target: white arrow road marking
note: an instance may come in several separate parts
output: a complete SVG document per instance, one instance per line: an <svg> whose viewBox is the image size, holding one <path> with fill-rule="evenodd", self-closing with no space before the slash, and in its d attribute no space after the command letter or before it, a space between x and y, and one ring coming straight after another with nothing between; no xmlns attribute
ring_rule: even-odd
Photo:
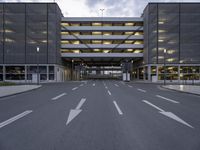
<svg viewBox="0 0 200 150"><path fill-rule="evenodd" d="M0 128L1 128L19 119L33 112L32 110L26 110L28 111L24 111L24 112L9 119L1 123L0 124Z"/></svg>
<svg viewBox="0 0 200 150"><path fill-rule="evenodd" d="M65 95L67 94L65 93L63 93L53 98L52 99L52 100L56 100L60 98Z"/></svg>
<svg viewBox="0 0 200 150"><path fill-rule="evenodd" d="M155 105L145 100L142 101L149 105L153 107L158 110L160 111L158 112L174 120L187 126L191 128L195 128L189 124L177 116L171 112L167 112Z"/></svg>
<svg viewBox="0 0 200 150"><path fill-rule="evenodd" d="M144 92L145 94L146 90L140 89L138 89L140 88L136 89L141 92Z"/></svg>
<svg viewBox="0 0 200 150"><path fill-rule="evenodd" d="M109 89L107 88L109 87L105 86L106 89Z"/></svg>
<svg viewBox="0 0 200 150"><path fill-rule="evenodd" d="M179 103L179 102L165 97L158 95L156 95L156 97L169 101L173 103Z"/></svg>
<svg viewBox="0 0 200 150"><path fill-rule="evenodd" d="M130 86L129 84L128 87L132 88L131 84Z"/></svg>
<svg viewBox="0 0 200 150"><path fill-rule="evenodd" d="M86 98L82 98L78 105L77 105L75 109L71 109L69 114L68 119L66 123L67 126L75 117L79 115L82 110L80 109L82 105L83 105L86 100Z"/></svg>
<svg viewBox="0 0 200 150"><path fill-rule="evenodd" d="M119 87L119 85L115 84L113 84L117 87Z"/></svg>
<svg viewBox="0 0 200 150"><path fill-rule="evenodd" d="M111 92L109 90L107 91L110 96L111 96Z"/></svg>
<svg viewBox="0 0 200 150"><path fill-rule="evenodd" d="M119 114L119 115L123 115L123 113L119 107L116 101L113 101L114 104Z"/></svg>
<svg viewBox="0 0 200 150"><path fill-rule="evenodd" d="M93 86L95 86L95 83L93 83Z"/></svg>
<svg viewBox="0 0 200 150"><path fill-rule="evenodd" d="M79 88L77 87L76 87L71 90L75 90Z"/></svg>

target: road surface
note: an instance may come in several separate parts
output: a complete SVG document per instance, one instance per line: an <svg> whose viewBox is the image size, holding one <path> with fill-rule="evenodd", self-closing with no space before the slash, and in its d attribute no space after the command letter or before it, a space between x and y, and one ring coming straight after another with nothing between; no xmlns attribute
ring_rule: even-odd
<svg viewBox="0 0 200 150"><path fill-rule="evenodd" d="M72 82L49 84L43 85L43 87L37 90L5 98L0 98L0 150L200 150L200 97L193 95L160 88L159 85L147 84L125 83L120 81L100 80L91 80L84 82Z"/></svg>

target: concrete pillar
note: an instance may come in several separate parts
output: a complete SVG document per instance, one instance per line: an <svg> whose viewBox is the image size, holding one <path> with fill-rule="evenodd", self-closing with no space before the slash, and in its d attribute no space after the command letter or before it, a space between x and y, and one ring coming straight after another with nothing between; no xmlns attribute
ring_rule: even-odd
<svg viewBox="0 0 200 150"><path fill-rule="evenodd" d="M7 80L6 79L6 70L4 65L3 67L3 81Z"/></svg>
<svg viewBox="0 0 200 150"><path fill-rule="evenodd" d="M27 83L27 65L25 65L25 83Z"/></svg>
<svg viewBox="0 0 200 150"><path fill-rule="evenodd" d="M178 81L180 84L180 65L178 65Z"/></svg>
<svg viewBox="0 0 200 150"><path fill-rule="evenodd" d="M139 68L137 68L137 78L139 81Z"/></svg>
<svg viewBox="0 0 200 150"><path fill-rule="evenodd" d="M149 64L147 69L148 75L148 80L151 81L151 66Z"/></svg>
<svg viewBox="0 0 200 150"><path fill-rule="evenodd" d="M47 83L49 80L49 66L47 64L46 68L47 66Z"/></svg>
<svg viewBox="0 0 200 150"><path fill-rule="evenodd" d="M159 66L157 64L156 68L156 72L157 80L158 80L159 71L157 70L159 70Z"/></svg>

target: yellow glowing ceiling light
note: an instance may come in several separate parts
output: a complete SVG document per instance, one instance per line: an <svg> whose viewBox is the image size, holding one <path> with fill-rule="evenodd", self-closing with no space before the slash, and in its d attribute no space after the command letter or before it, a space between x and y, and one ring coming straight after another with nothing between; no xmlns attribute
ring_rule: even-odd
<svg viewBox="0 0 200 150"><path fill-rule="evenodd" d="M95 49L92 51L97 52L101 51L99 50L101 49Z"/></svg>
<svg viewBox="0 0 200 150"><path fill-rule="evenodd" d="M92 32L92 35L101 35L103 33L101 32Z"/></svg>
<svg viewBox="0 0 200 150"><path fill-rule="evenodd" d="M5 33L13 33L13 31L8 29L7 30L6 28Z"/></svg>
<svg viewBox="0 0 200 150"><path fill-rule="evenodd" d="M73 50L74 53L80 53L80 50Z"/></svg>
<svg viewBox="0 0 200 150"><path fill-rule="evenodd" d="M69 52L71 50L65 49L61 49L61 52Z"/></svg>
<svg viewBox="0 0 200 150"><path fill-rule="evenodd" d="M80 41L74 41L71 43L76 44L80 44Z"/></svg>
<svg viewBox="0 0 200 150"><path fill-rule="evenodd" d="M164 24L164 22L162 21L157 22L160 24Z"/></svg>
<svg viewBox="0 0 200 150"><path fill-rule="evenodd" d="M135 50L134 53L141 53L143 51L141 50Z"/></svg>
<svg viewBox="0 0 200 150"><path fill-rule="evenodd" d="M134 36L135 35L142 35L141 32L135 32Z"/></svg>
<svg viewBox="0 0 200 150"><path fill-rule="evenodd" d="M69 35L69 32L61 32L62 35Z"/></svg>
<svg viewBox="0 0 200 150"><path fill-rule="evenodd" d="M80 35L80 32L73 32L73 35Z"/></svg>
<svg viewBox="0 0 200 150"><path fill-rule="evenodd" d="M164 42L164 40L160 39L159 38L158 42Z"/></svg>
<svg viewBox="0 0 200 150"><path fill-rule="evenodd" d="M91 26L101 26L102 24L103 23L95 22L91 24L93 25Z"/></svg>
<svg viewBox="0 0 200 150"><path fill-rule="evenodd" d="M103 35L111 35L113 33L109 32L104 32Z"/></svg>
<svg viewBox="0 0 200 150"><path fill-rule="evenodd" d="M103 44L112 44L112 42L110 41L104 41Z"/></svg>
<svg viewBox="0 0 200 150"><path fill-rule="evenodd" d="M134 50L132 49L127 49L128 52L132 52Z"/></svg>
<svg viewBox="0 0 200 150"><path fill-rule="evenodd" d="M167 59L168 62L172 62L176 59L172 58Z"/></svg>
<svg viewBox="0 0 200 150"><path fill-rule="evenodd" d="M65 40L63 40L62 39L61 44L69 44L69 41Z"/></svg>
<svg viewBox="0 0 200 150"><path fill-rule="evenodd" d="M165 30L158 30L159 33L165 33L167 31Z"/></svg>
<svg viewBox="0 0 200 150"><path fill-rule="evenodd" d="M62 26L69 26L69 23L62 22L61 25Z"/></svg>
<svg viewBox="0 0 200 150"><path fill-rule="evenodd" d="M41 40L42 43L47 43L47 40Z"/></svg>
<svg viewBox="0 0 200 150"><path fill-rule="evenodd" d="M133 23L125 23L125 26L133 26L135 24Z"/></svg>
<svg viewBox="0 0 200 150"><path fill-rule="evenodd" d="M169 54L171 54L175 53L175 50L167 50L168 55Z"/></svg>
<svg viewBox="0 0 200 150"><path fill-rule="evenodd" d="M125 32L125 35L133 35L133 32Z"/></svg>
<svg viewBox="0 0 200 150"><path fill-rule="evenodd" d="M161 56L158 56L158 59L163 59L165 57Z"/></svg>
<svg viewBox="0 0 200 150"><path fill-rule="evenodd" d="M140 41L135 41L134 44L142 44L142 42Z"/></svg>
<svg viewBox="0 0 200 150"><path fill-rule="evenodd" d="M71 26L80 26L80 24L78 23L71 23Z"/></svg>
<svg viewBox="0 0 200 150"><path fill-rule="evenodd" d="M109 50L103 50L104 53L109 53L111 51Z"/></svg>
<svg viewBox="0 0 200 150"><path fill-rule="evenodd" d="M101 44L103 42L100 40L92 40L92 43L95 44Z"/></svg>
<svg viewBox="0 0 200 150"><path fill-rule="evenodd" d="M134 42L130 40L126 40L125 43L126 44L132 44Z"/></svg>

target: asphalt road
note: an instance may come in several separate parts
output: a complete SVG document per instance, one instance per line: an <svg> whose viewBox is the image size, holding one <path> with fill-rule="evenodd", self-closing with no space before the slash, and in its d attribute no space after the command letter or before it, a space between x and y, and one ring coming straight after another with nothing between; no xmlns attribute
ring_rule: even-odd
<svg viewBox="0 0 200 150"><path fill-rule="evenodd" d="M98 80L94 81L90 80L85 82L70 82L44 85L40 89L22 94L0 99L0 150L200 150L200 97L194 95L177 92L160 88L159 85L147 84L126 83L119 81L100 81Z"/></svg>

